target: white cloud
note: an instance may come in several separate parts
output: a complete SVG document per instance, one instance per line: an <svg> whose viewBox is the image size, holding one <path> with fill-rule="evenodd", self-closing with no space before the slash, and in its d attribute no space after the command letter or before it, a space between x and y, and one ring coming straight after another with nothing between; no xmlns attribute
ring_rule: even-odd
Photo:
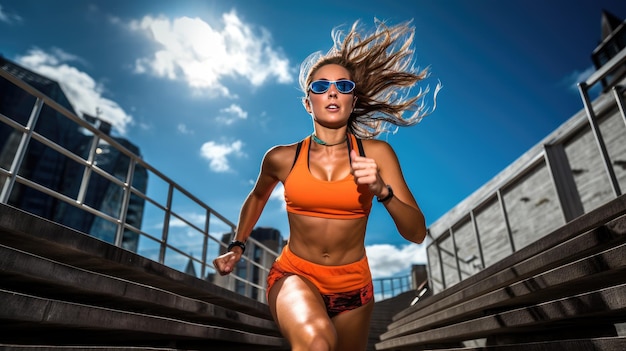
<svg viewBox="0 0 626 351"><path fill-rule="evenodd" d="M579 71L577 70L573 72L565 78L565 83L569 89L577 93L578 93L578 83L586 81L596 70L594 66L590 66L583 71Z"/></svg>
<svg viewBox="0 0 626 351"><path fill-rule="evenodd" d="M0 5L0 22L4 22L10 24L18 22L21 22L22 20L21 16L20 16L16 14L6 12L2 7L2 5Z"/></svg>
<svg viewBox="0 0 626 351"><path fill-rule="evenodd" d="M281 205L281 210L282 212L286 212L286 203L284 197L284 187L283 185L280 181L273 190L271 194L269 199L274 201L278 201Z"/></svg>
<svg viewBox="0 0 626 351"><path fill-rule="evenodd" d="M241 21L235 12L222 14L222 29L217 28L199 18L181 17L171 19L164 16L155 17L149 16L130 22L129 29L136 31L145 32L151 40L160 45L160 49L156 51L150 56L137 59L135 65L135 72L143 74L151 74L171 80L183 79L191 88L216 96L229 96L229 91L222 81L225 78L242 77L254 86L260 86L269 79L275 78L279 83L289 83L293 80L289 61L282 53L280 49L273 48L271 34L265 29L253 30L252 26Z"/></svg>
<svg viewBox="0 0 626 351"><path fill-rule="evenodd" d="M410 272L412 264L425 264L427 260L425 244L419 244L410 243L399 248L388 244L379 244L367 246L366 249L368 259L373 278L384 278L393 276L401 272Z"/></svg>
<svg viewBox="0 0 626 351"><path fill-rule="evenodd" d="M228 125L233 124L237 120L243 120L247 119L248 113L239 106L235 104L232 104L228 107L220 110L221 115L216 118L217 122L222 123Z"/></svg>
<svg viewBox="0 0 626 351"><path fill-rule="evenodd" d="M242 157L246 155L242 151L243 144L239 139L231 144L219 144L213 141L209 141L204 143L201 148L201 156L209 161L210 169L215 172L227 172L231 170L228 158L230 156Z"/></svg>
<svg viewBox="0 0 626 351"><path fill-rule="evenodd" d="M194 131L189 129L188 129L186 125L182 123L180 123L179 125L178 123L177 129L179 133L186 135L190 134L194 134Z"/></svg>
<svg viewBox="0 0 626 351"><path fill-rule="evenodd" d="M279 200L284 201L284 188L283 184L279 182L276 186L272 192L270 196L270 200Z"/></svg>
<svg viewBox="0 0 626 351"><path fill-rule="evenodd" d="M597 69L592 65L581 71L576 70L563 79L563 84L572 92L578 95L579 93L578 83L585 82ZM587 91L591 99L598 96L602 91L602 87L599 82L590 87L592 88Z"/></svg>
<svg viewBox="0 0 626 351"><path fill-rule="evenodd" d="M18 57L16 62L33 71L59 83L62 89L78 114L85 113L96 116L96 111L100 111L100 118L112 124L120 134L125 135L128 126L133 122L133 117L114 101L103 96L105 89L103 85L95 81L90 75L66 63L73 62L84 64L83 59L57 48L52 49L48 52L36 48L29 51L26 55Z"/></svg>

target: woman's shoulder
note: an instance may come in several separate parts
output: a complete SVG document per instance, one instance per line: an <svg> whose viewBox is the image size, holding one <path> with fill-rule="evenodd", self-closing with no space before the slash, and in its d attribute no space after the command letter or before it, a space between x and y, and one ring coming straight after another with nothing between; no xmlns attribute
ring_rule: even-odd
<svg viewBox="0 0 626 351"><path fill-rule="evenodd" d="M289 153L294 153L298 146L298 144L302 141L300 141L289 144L286 144L276 145L272 147L267 151L266 155L277 156L284 156Z"/></svg>
<svg viewBox="0 0 626 351"><path fill-rule="evenodd" d="M284 181L288 174L292 166L295 159L298 142L295 143L282 145L277 145L269 149L264 156L263 169L267 172L273 174L278 180Z"/></svg>
<svg viewBox="0 0 626 351"><path fill-rule="evenodd" d="M385 141L377 139L362 139L363 147L366 155L376 156L377 155L382 156L386 156L390 154L394 154L395 153L393 149L389 143Z"/></svg>
<svg viewBox="0 0 626 351"><path fill-rule="evenodd" d="M289 144L283 144L274 146L267 151L265 155L265 159L271 162L275 162L279 163L287 161L292 162L295 156L298 145L301 141L300 141Z"/></svg>

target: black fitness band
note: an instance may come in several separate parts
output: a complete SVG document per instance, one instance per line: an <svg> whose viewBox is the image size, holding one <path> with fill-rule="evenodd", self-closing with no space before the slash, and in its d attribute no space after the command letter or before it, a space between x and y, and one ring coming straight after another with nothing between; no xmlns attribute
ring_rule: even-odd
<svg viewBox="0 0 626 351"><path fill-rule="evenodd" d="M383 203L391 199L394 195L393 191L390 185L386 185L386 186L388 190L388 195L383 198L381 198L377 197L377 201L381 203Z"/></svg>
<svg viewBox="0 0 626 351"><path fill-rule="evenodd" d="M233 240L228 246L227 251L230 251L232 248L237 247L241 248L242 250L242 256L245 251L246 247L245 243L237 240Z"/></svg>

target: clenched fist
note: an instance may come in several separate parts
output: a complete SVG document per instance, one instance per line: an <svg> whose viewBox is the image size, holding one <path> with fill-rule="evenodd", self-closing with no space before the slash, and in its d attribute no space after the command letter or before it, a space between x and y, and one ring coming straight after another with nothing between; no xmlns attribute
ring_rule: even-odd
<svg viewBox="0 0 626 351"><path fill-rule="evenodd" d="M223 276L229 274L233 271L235 266L240 259L242 255L233 251L229 251L213 260L213 264L218 273Z"/></svg>

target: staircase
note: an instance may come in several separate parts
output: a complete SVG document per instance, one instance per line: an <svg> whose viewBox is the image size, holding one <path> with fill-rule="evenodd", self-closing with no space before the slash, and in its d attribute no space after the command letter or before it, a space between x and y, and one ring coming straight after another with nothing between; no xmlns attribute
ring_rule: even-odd
<svg viewBox="0 0 626 351"><path fill-rule="evenodd" d="M281 337L266 305L178 271L92 237L32 215L7 205L0 203L0 349L9 350L176 350L289 350L288 342Z"/></svg>

